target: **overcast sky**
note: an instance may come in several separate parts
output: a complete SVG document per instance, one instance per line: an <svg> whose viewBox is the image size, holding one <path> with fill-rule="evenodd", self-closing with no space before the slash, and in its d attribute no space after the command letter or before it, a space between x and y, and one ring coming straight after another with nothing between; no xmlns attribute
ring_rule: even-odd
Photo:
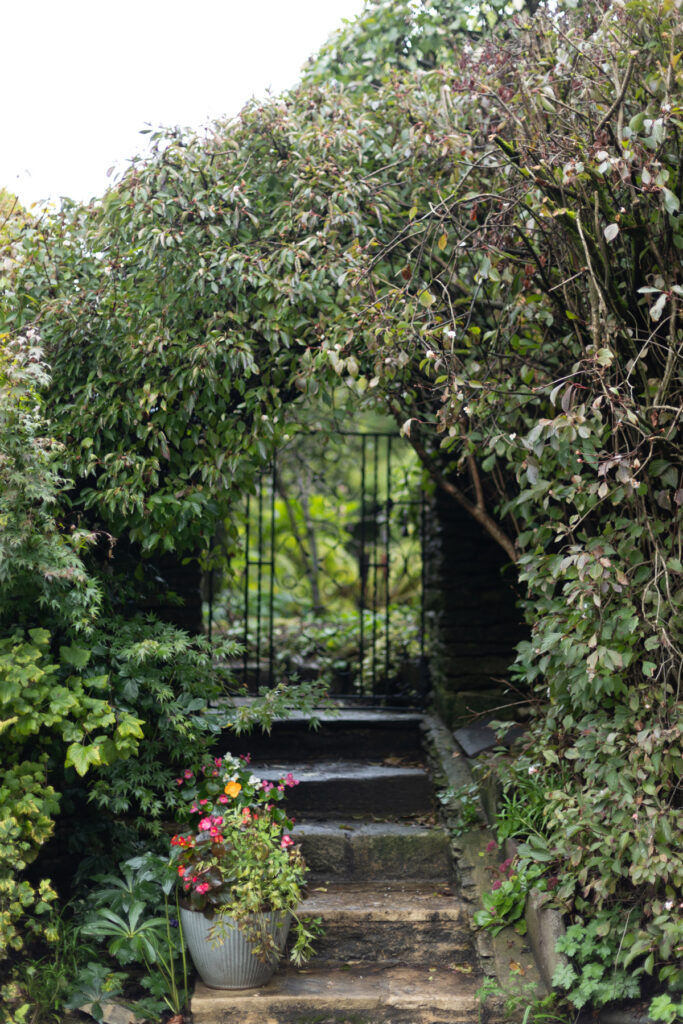
<svg viewBox="0 0 683 1024"><path fill-rule="evenodd" d="M0 184L17 193L24 204L65 195L84 201L103 192L108 185L107 170L113 165L119 168L145 147L145 137L138 133L148 125L199 125L222 114L235 115L252 95L263 96L269 88L278 93L297 81L302 64L346 18L353 18L363 9L363 0L167 0L12 0L0 12L0 30L2 34L3 112L0 142Z"/></svg>

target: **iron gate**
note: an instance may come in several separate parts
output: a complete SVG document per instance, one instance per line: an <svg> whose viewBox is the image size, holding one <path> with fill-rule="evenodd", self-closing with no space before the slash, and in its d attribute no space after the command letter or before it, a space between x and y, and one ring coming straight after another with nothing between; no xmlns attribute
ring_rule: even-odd
<svg viewBox="0 0 683 1024"><path fill-rule="evenodd" d="M345 432L336 434L298 434L280 451L269 472L262 477L255 493L246 498L241 554L234 559L233 574L241 578L240 608L230 615L234 635L240 630L245 652L241 672L250 693L290 675L308 679L324 673L330 692L352 700L393 705L419 705L428 688L425 652L425 587L424 570L425 498L417 483L417 464L408 445L394 433Z"/></svg>

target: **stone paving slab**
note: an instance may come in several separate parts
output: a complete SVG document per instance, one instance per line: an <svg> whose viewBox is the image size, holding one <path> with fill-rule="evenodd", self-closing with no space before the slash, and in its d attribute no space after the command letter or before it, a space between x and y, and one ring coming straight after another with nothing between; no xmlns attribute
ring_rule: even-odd
<svg viewBox="0 0 683 1024"><path fill-rule="evenodd" d="M420 884L378 881L374 884L333 884L312 889L300 908L300 913L321 918L324 934L315 942L316 952L312 965L364 962L380 962L409 965L450 966L471 961L473 950L467 908L446 885L428 887Z"/></svg>
<svg viewBox="0 0 683 1024"><path fill-rule="evenodd" d="M459 729L454 732L455 739L468 757L474 757L483 752L498 746L510 747L517 739L524 735L526 727L520 724L516 724L510 727L503 737L499 739L496 733L488 723L495 720L493 716L487 718L471 724Z"/></svg>
<svg viewBox="0 0 683 1024"><path fill-rule="evenodd" d="M413 713L385 713L381 710L345 709L337 713L321 712L319 716L320 726L315 730L308 727L311 716L296 715L284 720L274 720L270 734L253 733L237 736L227 729L216 745L217 754L229 749L233 754L248 753L261 760L280 759L314 760L319 758L340 757L359 759L371 754L373 761L392 755L420 760L422 756L420 729L424 715ZM221 712L216 708L216 715L220 717Z"/></svg>
<svg viewBox="0 0 683 1024"><path fill-rule="evenodd" d="M212 990L201 984L196 987L192 1003L194 1024L291 1024L305 1019L308 1011L310 1021L330 1019L376 1022L410 1021L414 1024L467 1024L477 1021L478 1005L475 994L480 980L454 970L423 967L385 967L380 965L364 964L348 968L279 970L269 984L260 989L233 991Z"/></svg>
<svg viewBox="0 0 683 1024"><path fill-rule="evenodd" d="M413 823L339 821L309 822L296 825L293 834L301 844L303 855L316 883L325 878L329 880L375 880L379 878L446 879L450 876L451 862L449 837L442 829L426 827Z"/></svg>
<svg viewBox="0 0 683 1024"><path fill-rule="evenodd" d="M254 773L273 782L290 771L299 784L286 792L286 807L289 814L322 817L355 815L372 816L381 808L383 814L403 818L429 813L433 804L432 783L425 768L399 764L393 765L366 763L342 759L302 763L284 762L253 763Z"/></svg>

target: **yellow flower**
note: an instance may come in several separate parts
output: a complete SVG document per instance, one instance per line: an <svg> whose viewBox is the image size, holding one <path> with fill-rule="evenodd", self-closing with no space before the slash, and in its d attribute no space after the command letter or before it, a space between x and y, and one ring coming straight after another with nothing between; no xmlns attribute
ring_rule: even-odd
<svg viewBox="0 0 683 1024"><path fill-rule="evenodd" d="M225 786L224 793L231 797L236 797L241 790L242 786L239 782L232 780Z"/></svg>

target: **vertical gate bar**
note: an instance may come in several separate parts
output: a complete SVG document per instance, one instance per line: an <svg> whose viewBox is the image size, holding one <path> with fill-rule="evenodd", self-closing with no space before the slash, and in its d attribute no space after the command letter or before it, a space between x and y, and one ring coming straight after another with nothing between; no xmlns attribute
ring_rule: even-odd
<svg viewBox="0 0 683 1024"><path fill-rule="evenodd" d="M264 481L262 475L259 481L258 508L258 549L257 572L257 618L256 647L256 687L258 691L261 681L261 636L262 618L261 603L262 599L263 547L263 487Z"/></svg>
<svg viewBox="0 0 683 1024"><path fill-rule="evenodd" d="M212 567L209 571L208 587L209 591L208 596L208 640L210 644L212 641L213 608L214 598L214 572Z"/></svg>
<svg viewBox="0 0 683 1024"><path fill-rule="evenodd" d="M421 488L420 507L420 543L422 564L421 569L420 622L420 652L421 672L424 668L425 650L425 624L426 620L425 611L426 575L426 566L427 562L426 553L426 500L424 490Z"/></svg>
<svg viewBox="0 0 683 1024"><path fill-rule="evenodd" d="M376 433L373 437L373 503L374 529L372 535L373 596L372 643L372 692L375 696L377 689L377 643L378 565L378 539L379 523L378 504L379 452L380 438Z"/></svg>
<svg viewBox="0 0 683 1024"><path fill-rule="evenodd" d="M274 597L275 575L275 539L276 511L275 502L277 482L277 466L276 455L273 456L272 471L271 507L270 513L271 531L270 566L269 624L269 673L268 686L274 686L274 675Z"/></svg>
<svg viewBox="0 0 683 1024"><path fill-rule="evenodd" d="M249 621L249 579L250 557L250 494L246 495L246 524L245 547L244 594L243 602L244 622L244 636L243 641L244 645L242 682L246 690L248 683L248 643Z"/></svg>
<svg viewBox="0 0 683 1024"><path fill-rule="evenodd" d="M360 693L364 695L364 657L365 649L364 614L366 597L365 582L366 567L365 550L365 526L366 508L365 499L366 477L366 436L361 434L361 510L360 533L359 568L360 582L360 607L359 612L360 616L359 629L359 671Z"/></svg>
<svg viewBox="0 0 683 1024"><path fill-rule="evenodd" d="M391 569L390 558L391 528L391 446L392 438L390 434L386 439L387 450L386 473L385 537L385 679L388 683L389 677L390 653L390 573Z"/></svg>

